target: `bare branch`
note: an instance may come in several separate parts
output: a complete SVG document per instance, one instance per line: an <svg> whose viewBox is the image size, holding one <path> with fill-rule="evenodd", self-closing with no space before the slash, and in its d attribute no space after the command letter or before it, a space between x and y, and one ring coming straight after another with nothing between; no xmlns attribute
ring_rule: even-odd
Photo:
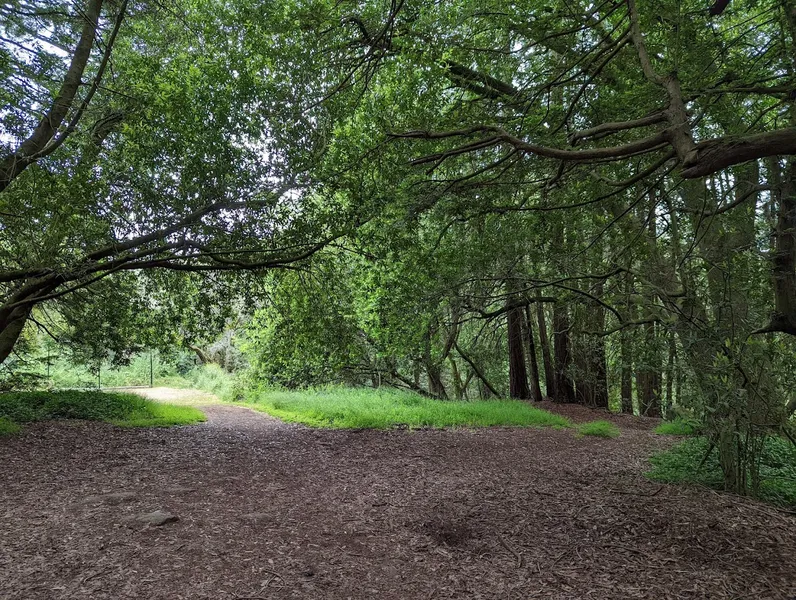
<svg viewBox="0 0 796 600"><path fill-rule="evenodd" d="M603 123L592 128L574 132L569 136L569 143L574 146L581 140L607 133L613 133L626 130L644 127L663 122L666 120L665 112L661 111L638 119L621 122L611 122Z"/></svg>

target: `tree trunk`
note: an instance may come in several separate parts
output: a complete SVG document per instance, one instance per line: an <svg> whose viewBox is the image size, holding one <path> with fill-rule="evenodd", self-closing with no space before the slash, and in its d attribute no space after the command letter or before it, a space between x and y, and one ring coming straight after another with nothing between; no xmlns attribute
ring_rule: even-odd
<svg viewBox="0 0 796 600"><path fill-rule="evenodd" d="M605 337L600 337L596 340L597 344L596 351L592 354L594 361L593 365L594 369L595 387L594 403L597 408L609 409L609 404L608 385L606 359L605 342Z"/></svg>
<svg viewBox="0 0 796 600"><path fill-rule="evenodd" d="M773 274L775 310L771 317L771 322L766 330L780 331L796 335L796 166L795 161L789 160L787 166L784 179L779 190L779 206L775 237L775 250L773 258Z"/></svg>
<svg viewBox="0 0 796 600"><path fill-rule="evenodd" d="M644 355L643 367L638 370L637 377L639 412L642 416L661 417L660 393L661 389L661 376L656 345L656 332L654 323L647 323L644 327L645 332Z"/></svg>
<svg viewBox="0 0 796 600"><path fill-rule="evenodd" d="M4 318L0 318L0 365L4 362L11 353L24 328L30 313L29 309L19 307L14 309Z"/></svg>
<svg viewBox="0 0 796 600"><path fill-rule="evenodd" d="M673 391L674 365L676 358L676 339L673 331L668 334L668 357L666 375L666 388L665 395L663 416L670 421L673 417Z"/></svg>
<svg viewBox="0 0 796 600"><path fill-rule="evenodd" d="M557 302L554 307L553 313L555 364L555 383L556 393L555 400L561 402L575 402L574 385L569 375L571 365L569 321L566 307Z"/></svg>
<svg viewBox="0 0 796 600"><path fill-rule="evenodd" d="M530 305L525 306L526 325L528 344L528 357L530 381L529 383L532 399L540 402L543 398L539 378L539 373L534 336L532 315Z"/></svg>
<svg viewBox="0 0 796 600"><path fill-rule="evenodd" d="M620 390L621 402L621 412L627 414L634 414L632 394L632 360L629 349L629 334L626 329L621 332L621 386Z"/></svg>
<svg viewBox="0 0 796 600"><path fill-rule="evenodd" d="M426 364L426 371L428 380L429 390L432 396L442 399L447 399L448 397L442 380L440 367L435 364Z"/></svg>
<svg viewBox="0 0 796 600"><path fill-rule="evenodd" d="M654 369L645 368L637 372L637 389L639 408L639 412L642 416L661 417L660 394L661 380L659 372Z"/></svg>
<svg viewBox="0 0 796 600"><path fill-rule="evenodd" d="M609 408L608 388L605 345L606 341L604 336L591 336L588 345L589 374L592 385L592 398L593 406L605 409ZM592 307L594 327L600 332L605 328L605 309L600 305ZM595 294L599 297L603 296L604 288L601 282L595 288Z"/></svg>
<svg viewBox="0 0 796 600"><path fill-rule="evenodd" d="M441 363L432 356L432 338L437 330L437 324L436 319L429 323L424 337L423 362L423 366L426 372L429 392L432 396L443 399L447 399L447 394L442 380Z"/></svg>
<svg viewBox="0 0 796 600"><path fill-rule="evenodd" d="M530 397L525 360L523 349L521 319L521 308L513 308L508 313L507 317L509 364L509 393L511 398L526 400Z"/></svg>
<svg viewBox="0 0 796 600"><path fill-rule="evenodd" d="M594 406L594 400L595 394L594 383L590 369L590 349L587 344L583 339L579 339L575 347L574 358L575 368L575 396L577 403L587 406Z"/></svg>
<svg viewBox="0 0 796 600"><path fill-rule="evenodd" d="M620 394L621 402L621 412L625 414L634 414L632 381L633 375L633 358L631 350L631 331L626 327L621 330L620 335L620 356L621 364L620 368L621 376ZM633 276L628 272L624 280L624 291L626 298L625 307L626 313L626 318L631 319L635 318L635 310L630 299L633 289Z"/></svg>
<svg viewBox="0 0 796 600"><path fill-rule="evenodd" d="M212 360L199 346L193 345L188 344L188 348L194 352L202 365L206 365L212 362Z"/></svg>
<svg viewBox="0 0 796 600"><path fill-rule="evenodd" d="M449 354L448 357L451 368L451 378L454 388L455 400L462 400L463 396L463 386L459 370L455 360L451 354Z"/></svg>
<svg viewBox="0 0 796 600"><path fill-rule="evenodd" d="M537 318L539 335L545 378L545 384L546 394L548 398L552 399L556 398L556 394L555 383L556 379L551 355L550 340L547 330L544 303L540 301L541 293L537 293Z"/></svg>

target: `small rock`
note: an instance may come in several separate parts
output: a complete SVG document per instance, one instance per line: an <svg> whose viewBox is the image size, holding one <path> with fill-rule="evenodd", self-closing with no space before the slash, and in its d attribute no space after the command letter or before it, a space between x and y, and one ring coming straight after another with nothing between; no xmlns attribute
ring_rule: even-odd
<svg viewBox="0 0 796 600"><path fill-rule="evenodd" d="M83 502L94 504L102 503L114 505L127 501L133 500L137 497L133 492L116 492L114 493L110 493L90 496L85 498Z"/></svg>
<svg viewBox="0 0 796 600"><path fill-rule="evenodd" d="M128 524L139 523L147 524L155 526L162 526L169 523L173 523L179 521L179 517L168 512L157 510L153 512L129 517L125 520Z"/></svg>

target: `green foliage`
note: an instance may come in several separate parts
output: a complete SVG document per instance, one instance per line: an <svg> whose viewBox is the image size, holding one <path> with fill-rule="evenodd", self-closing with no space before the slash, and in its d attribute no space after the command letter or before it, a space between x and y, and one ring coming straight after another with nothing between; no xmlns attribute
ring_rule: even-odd
<svg viewBox="0 0 796 600"><path fill-rule="evenodd" d="M0 417L0 436L7 435L12 435L21 432L21 427L17 424L11 420L5 417Z"/></svg>
<svg viewBox="0 0 796 600"><path fill-rule="evenodd" d="M66 389L73 388L96 388L100 383L103 388L116 387L149 386L150 382L150 360L155 385L168 385L180 379L181 363L186 356L178 353L165 354L159 351L145 352L133 355L125 364L117 364L112 360L105 360L98 366L96 362L86 364L72 352L57 353L63 348L55 347L49 355L45 349L40 348L27 352L25 364L18 366L10 358L3 366L8 368L0 376L0 386L9 390L44 388Z"/></svg>
<svg viewBox="0 0 796 600"><path fill-rule="evenodd" d="M724 480L717 452L713 449L708 453L710 445L707 439L701 437L686 440L669 450L654 455L650 460L653 467L647 474L652 479L668 483L692 483L704 485L716 489L722 489ZM760 499L781 506L796 507L796 446L788 440L778 437L768 437L760 454L760 483L757 495Z"/></svg>
<svg viewBox="0 0 796 600"><path fill-rule="evenodd" d="M662 423L655 428L654 432L661 435L666 435L685 436L694 435L698 432L699 424L696 420L690 419L678 418L671 421L667 421Z"/></svg>
<svg viewBox="0 0 796 600"><path fill-rule="evenodd" d="M270 278L270 302L263 308L257 311L248 326L242 346L253 366L257 378L271 385L294 387L317 385L344 380L343 370L359 363L362 354L361 341L354 313L351 264L347 264L337 253L328 253L313 260L311 274L292 272L279 273Z"/></svg>
<svg viewBox="0 0 796 600"><path fill-rule="evenodd" d="M580 436L593 436L607 438L617 438L620 434L619 428L614 424L608 421L603 420L599 420L582 424L577 427L578 432Z"/></svg>
<svg viewBox="0 0 796 600"><path fill-rule="evenodd" d="M388 390L330 387L331 388L296 391L261 391L248 394L245 400L246 405L289 422L297 422L314 427L387 429L397 427L417 428L507 426L544 427L564 428L570 426L567 419L519 401L505 401L449 402L431 399L410 393Z"/></svg>
<svg viewBox="0 0 796 600"><path fill-rule="evenodd" d="M237 377L214 364L199 366L184 375L183 380L187 385L183 386L194 388L214 394L223 400L234 400L239 391L239 381Z"/></svg>
<svg viewBox="0 0 796 600"><path fill-rule="evenodd" d="M205 420L203 413L195 408L160 404L132 394L108 393L89 391L62 391L58 392L17 392L0 394L0 417L14 423L21 423L57 419L78 419L104 421L120 426L137 427L184 425L197 423Z"/></svg>

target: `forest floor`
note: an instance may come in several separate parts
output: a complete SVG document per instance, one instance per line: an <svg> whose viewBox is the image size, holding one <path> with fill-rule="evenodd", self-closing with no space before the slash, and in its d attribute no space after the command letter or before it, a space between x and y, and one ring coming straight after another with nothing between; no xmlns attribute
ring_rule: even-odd
<svg viewBox="0 0 796 600"><path fill-rule="evenodd" d="M46 422L30 424L20 436L0 439L0 599L169 599L256 600L269 598L370 599L678 598L792 599L796 593L796 517L759 503L695 487L660 485L644 478L649 454L673 442L650 432L652 421L630 417L610 417L623 431L619 439L579 438L570 430L503 428L423 431L321 430L286 424L254 411L222 404L198 392L160 390L154 397L204 406L207 424L167 429L123 429L97 422ZM162 526L143 525L129 518L156 510L167 511L180 519ZM578 422L606 417L585 408L548 406Z"/></svg>

